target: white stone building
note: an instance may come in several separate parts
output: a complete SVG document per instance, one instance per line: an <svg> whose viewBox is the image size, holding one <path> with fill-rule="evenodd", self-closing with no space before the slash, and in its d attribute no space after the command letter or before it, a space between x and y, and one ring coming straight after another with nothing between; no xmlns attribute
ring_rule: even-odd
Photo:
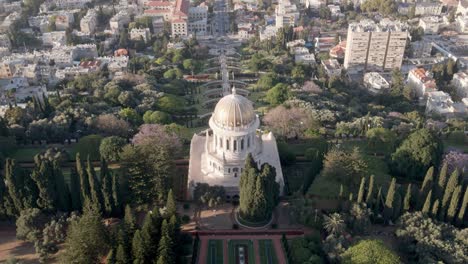
<svg viewBox="0 0 468 264"><path fill-rule="evenodd" d="M363 82L367 89L373 94L378 94L390 88L390 84L388 82L380 73L376 72L369 72L364 74Z"/></svg>
<svg viewBox="0 0 468 264"><path fill-rule="evenodd" d="M443 4L439 2L418 2L420 3L416 3L415 10L415 15L424 15L437 16L441 14L442 12Z"/></svg>
<svg viewBox="0 0 468 264"><path fill-rule="evenodd" d="M134 28L130 30L130 39L135 41L136 40L142 40L146 43L151 37L150 30L149 28L141 28L143 29L138 28Z"/></svg>
<svg viewBox="0 0 468 264"><path fill-rule="evenodd" d="M432 77L432 74L428 71L427 71L423 68L416 68L412 70L411 70L408 75L407 83L413 90L418 98L422 99L427 98L428 93L432 92L437 91L437 86L435 81Z"/></svg>
<svg viewBox="0 0 468 264"><path fill-rule="evenodd" d="M115 32L118 32L130 23L130 16L127 11L123 10L121 10L109 20L110 29Z"/></svg>
<svg viewBox="0 0 468 264"><path fill-rule="evenodd" d="M43 33L41 37L43 45L47 45L55 47L58 46L62 46L66 45L66 40L67 42L66 36L66 32L64 31L52 31L54 32L49 32Z"/></svg>
<svg viewBox="0 0 468 264"><path fill-rule="evenodd" d="M454 86L456 90L458 95L462 98L464 98L468 97L468 74L465 72L457 72L459 73L455 73L451 82L453 86Z"/></svg>
<svg viewBox="0 0 468 264"><path fill-rule="evenodd" d="M446 93L441 91L436 91L432 92L428 92L428 98L426 104L426 108L425 113L428 114L452 115L455 111L454 104L449 94Z"/></svg>
<svg viewBox="0 0 468 264"><path fill-rule="evenodd" d="M225 187L227 198L235 200L239 198L239 180L245 164L246 157L250 153L259 166L265 163L269 164L276 169L276 180L280 185L280 192L282 193L284 182L277 146L275 138L271 132L265 133L259 129L260 123L260 119L255 113L251 102L246 98L237 94L234 87L232 94L224 96L217 104L212 116L209 121L210 128L198 134L194 135L191 142L188 184L188 195L192 196L193 191L197 183L206 183L210 185L219 185Z"/></svg>
<svg viewBox="0 0 468 264"><path fill-rule="evenodd" d="M97 24L97 14L95 10L91 9L87 12L86 16L83 17L80 22L80 28L81 32L88 34L93 34L95 31Z"/></svg>
<svg viewBox="0 0 468 264"><path fill-rule="evenodd" d="M337 59L330 59L326 60L322 60L321 63L324 68L325 71L329 77L336 76L340 76L342 71L341 65L340 64Z"/></svg>
<svg viewBox="0 0 468 264"><path fill-rule="evenodd" d="M346 52L344 62L344 67L350 73L364 73L370 71L390 71L396 68L401 68L408 35L408 24L397 21L392 21L388 19L382 19L378 24L371 20L362 20L359 22L350 23L348 29L346 47Z"/></svg>
<svg viewBox="0 0 468 264"><path fill-rule="evenodd" d="M433 35L438 34L439 28L442 22L441 18L437 16L427 16L429 17L424 17L420 18L419 22L419 26L422 28L423 28L425 34L428 35Z"/></svg>
<svg viewBox="0 0 468 264"><path fill-rule="evenodd" d="M290 2L292 1L289 0L279 0L275 10L276 20L276 29L281 29L279 28L291 26L294 27L297 23L300 16L299 10L298 10L296 5Z"/></svg>

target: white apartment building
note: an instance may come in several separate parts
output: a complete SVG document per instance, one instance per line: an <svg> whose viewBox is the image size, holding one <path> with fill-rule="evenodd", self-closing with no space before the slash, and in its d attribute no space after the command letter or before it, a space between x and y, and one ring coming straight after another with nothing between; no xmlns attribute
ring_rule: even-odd
<svg viewBox="0 0 468 264"><path fill-rule="evenodd" d="M428 93L432 92L437 91L437 86L435 81L432 77L431 73L423 68L415 68L410 71L408 75L407 83L412 89L420 100L427 98Z"/></svg>
<svg viewBox="0 0 468 264"><path fill-rule="evenodd" d="M457 92L457 93L461 98L465 98L468 97L468 73L464 72L457 72L459 73L455 73L451 82L451 83L455 88Z"/></svg>
<svg viewBox="0 0 468 264"><path fill-rule="evenodd" d="M376 72L369 72L364 74L363 82L366 88L373 94L378 94L390 88L390 84L388 82L380 73Z"/></svg>
<svg viewBox="0 0 468 264"><path fill-rule="evenodd" d="M331 59L327 60L322 60L321 63L324 68L325 71L329 77L337 76L337 77L341 75L342 71L341 66L337 59Z"/></svg>
<svg viewBox="0 0 468 264"><path fill-rule="evenodd" d="M292 26L293 27L296 25L300 15L296 5L290 2L292 1L288 0L279 0L275 10L276 20L276 29L280 29L280 28Z"/></svg>
<svg viewBox="0 0 468 264"><path fill-rule="evenodd" d="M64 31L52 31L54 32L49 32L43 33L41 37L43 45L44 44L45 45L54 46L52 47L62 46L66 45L66 40L67 42L66 36L66 32Z"/></svg>
<svg viewBox="0 0 468 264"><path fill-rule="evenodd" d="M118 32L130 23L130 16L127 11L123 10L120 11L110 19L109 24L112 31L117 32Z"/></svg>
<svg viewBox="0 0 468 264"><path fill-rule="evenodd" d="M422 28L423 28L425 34L428 35L433 35L438 34L439 28L442 22L442 20L440 17L436 16L427 16L429 17L424 17L420 18L419 22L419 26Z"/></svg>
<svg viewBox="0 0 468 264"><path fill-rule="evenodd" d="M95 31L97 24L97 14L95 10L91 9L87 12L86 16L83 17L80 22L80 28L81 32L88 34L93 34Z"/></svg>
<svg viewBox="0 0 468 264"><path fill-rule="evenodd" d="M144 28L140 29L138 28L134 28L130 30L130 39L138 41L138 40L142 40L146 43L151 37L150 30L149 28Z"/></svg>
<svg viewBox="0 0 468 264"><path fill-rule="evenodd" d="M441 91L432 91L434 92L429 92L427 96L426 109L424 113L429 114L450 115L454 113L455 109L454 104L449 94L446 93Z"/></svg>
<svg viewBox="0 0 468 264"><path fill-rule="evenodd" d="M390 71L395 68L401 68L403 57L408 36L408 24L387 19L384 19L378 24L371 20L363 20L359 22L351 23L348 28L346 47L346 52L344 62L344 67L350 73L362 73L370 71Z"/></svg>
<svg viewBox="0 0 468 264"><path fill-rule="evenodd" d="M441 14L442 12L443 4L439 2L418 2L420 3L416 3L415 10L415 15L422 15L437 16Z"/></svg>

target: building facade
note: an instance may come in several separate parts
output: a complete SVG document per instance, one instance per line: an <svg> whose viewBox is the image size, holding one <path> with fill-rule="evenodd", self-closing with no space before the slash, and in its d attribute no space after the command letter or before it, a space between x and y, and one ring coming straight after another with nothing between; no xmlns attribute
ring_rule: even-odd
<svg viewBox="0 0 468 264"><path fill-rule="evenodd" d="M237 94L234 87L232 94L226 95L218 102L212 115L209 121L210 128L199 134L194 135L191 142L188 184L189 196L191 196L197 183L206 183L212 185L219 185L224 187L227 195L226 199L234 199L238 198L239 192L239 180L245 164L245 159L250 152L260 168L263 163L268 163L276 169L276 180L280 185L280 190L282 191L284 184L283 178L276 141L272 133L265 133L259 130L260 121L258 116L255 113L251 102L246 98Z"/></svg>
<svg viewBox="0 0 468 264"><path fill-rule="evenodd" d="M390 71L395 68L401 68L406 44L408 36L408 28L407 24L384 19L378 24L370 20L365 20L350 24L348 29L344 67L350 73L362 73L370 71Z"/></svg>

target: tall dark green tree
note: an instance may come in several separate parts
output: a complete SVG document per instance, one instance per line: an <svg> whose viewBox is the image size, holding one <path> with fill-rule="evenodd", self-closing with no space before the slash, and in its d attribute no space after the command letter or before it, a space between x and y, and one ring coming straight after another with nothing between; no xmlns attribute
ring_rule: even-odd
<svg viewBox="0 0 468 264"><path fill-rule="evenodd" d="M91 200L96 207L102 212L103 206L102 207L103 202L101 190L101 186L99 181L97 178L95 170L88 156L87 163L87 167L86 171L90 188L90 194Z"/></svg>
<svg viewBox="0 0 468 264"><path fill-rule="evenodd" d="M116 215L120 215L121 213L121 208L122 206L120 200L120 189L119 185L118 176L114 174L112 176L112 196L114 204L113 209L114 207L114 214Z"/></svg>
<svg viewBox="0 0 468 264"><path fill-rule="evenodd" d="M434 181L434 168L432 165L427 171L423 182L419 191L418 204L418 208L421 208L427 195L427 194L432 188Z"/></svg>
<svg viewBox="0 0 468 264"><path fill-rule="evenodd" d="M144 264L145 262L145 246L141 235L140 230L136 230L136 231L133 237L132 244L132 248L133 264Z"/></svg>
<svg viewBox="0 0 468 264"><path fill-rule="evenodd" d="M58 160L54 160L52 163L53 173L54 173L55 187L55 192L57 195L57 208L63 211L70 211L71 209L70 192L68 187L65 182L64 176L59 162Z"/></svg>
<svg viewBox="0 0 468 264"><path fill-rule="evenodd" d="M90 263L99 263L102 257L109 252L109 237L108 233L104 225L99 211L92 207L90 203L86 201L84 208L84 212L80 219L71 223L65 243L65 248L62 257L62 263L77 263L81 264Z"/></svg>
<svg viewBox="0 0 468 264"><path fill-rule="evenodd" d="M450 203L448 208L447 213L446 221L450 223L453 221L456 215L461 194L462 186L460 185L458 185L453 192Z"/></svg>
<svg viewBox="0 0 468 264"><path fill-rule="evenodd" d="M387 221L390 220L390 219L393 214L394 207L394 203L396 188L396 179L394 178L392 178L390 185L388 189L387 194L385 201L384 217L385 217Z"/></svg>
<svg viewBox="0 0 468 264"><path fill-rule="evenodd" d="M80 179L80 183L81 191L80 190L81 196L81 200L83 204L86 199L91 199L91 195L88 177L82 161L81 160L80 153L76 153L76 171Z"/></svg>
<svg viewBox="0 0 468 264"><path fill-rule="evenodd" d="M260 171L251 154L249 154L246 159L245 167L242 173L239 185L240 193L240 214L243 219L254 222L263 221L270 218L272 212L278 201L279 195L279 185L275 180L276 176L276 172L274 168L268 164L262 164Z"/></svg>
<svg viewBox="0 0 468 264"><path fill-rule="evenodd" d="M77 210L81 210L82 206L81 198L81 194L80 179L78 174L77 173L75 168L71 168L70 179L70 192L71 206L71 210L75 211Z"/></svg>
<svg viewBox="0 0 468 264"><path fill-rule="evenodd" d="M455 169L450 176L449 180L447 182L442 200L441 205L439 212L439 219L440 221L444 221L446 212L448 208L450 200L455 189L459 183L459 174L457 169Z"/></svg>
<svg viewBox="0 0 468 264"><path fill-rule="evenodd" d="M130 256L126 253L126 249L125 249L124 245L120 244L117 246L116 255L116 259L115 263L118 264L127 264L131 263L131 261Z"/></svg>
<svg viewBox="0 0 468 264"><path fill-rule="evenodd" d="M116 264L116 249L114 248L112 248L109 252L106 258L106 264Z"/></svg>
<svg viewBox="0 0 468 264"><path fill-rule="evenodd" d="M172 189L170 189L167 196L166 207L166 213L169 217L174 215L177 213L177 209L175 200Z"/></svg>
<svg viewBox="0 0 468 264"><path fill-rule="evenodd" d="M436 188L436 197L440 200L442 200L445 188L448 178L448 166L445 162L440 170Z"/></svg>
<svg viewBox="0 0 468 264"><path fill-rule="evenodd" d="M39 197L37 203L39 207L45 210L52 211L56 209L57 199L56 187L55 185L56 183L52 166L50 160L41 159L38 154L35 158L35 167L32 172L31 177L35 182L38 188L39 192Z"/></svg>
<svg viewBox="0 0 468 264"><path fill-rule="evenodd" d="M114 205L115 205L113 197L112 182L112 176L108 168L107 163L105 159L101 159L100 180L101 178L102 188L102 192L104 207L104 211L106 215L110 215L114 213L115 212Z"/></svg>
<svg viewBox="0 0 468 264"><path fill-rule="evenodd" d="M462 224L464 220L465 213L468 205L468 185L465 189L464 195L462 201L462 203L460 207L459 213L458 213L456 221L457 225L462 225Z"/></svg>
<svg viewBox="0 0 468 264"><path fill-rule="evenodd" d="M159 214L159 210L156 206L152 211L145 216L141 230L141 235L143 242L144 249L145 253L144 252L146 262L149 263L153 260L157 253L158 243L160 239L160 230L162 219Z"/></svg>
<svg viewBox="0 0 468 264"><path fill-rule="evenodd" d="M374 184L375 178L375 176L371 174L368 187L368 191L366 196L366 200L365 200L367 204L371 203L373 198L374 187L375 183Z"/></svg>
<svg viewBox="0 0 468 264"><path fill-rule="evenodd" d="M413 185L409 184L406 191L403 204L403 211L409 211L411 208L411 202L412 186Z"/></svg>
<svg viewBox="0 0 468 264"><path fill-rule="evenodd" d="M173 249L173 242L169 234L170 230L169 229L169 225L166 219L164 219L162 223L161 230L161 238L159 242L158 249L158 257L156 263L159 264L170 264L174 263Z"/></svg>
<svg viewBox="0 0 468 264"><path fill-rule="evenodd" d="M432 191L433 190L430 190L425 200L425 202L423 206L421 212L422 210L422 213L427 215L430 212L431 208Z"/></svg>
<svg viewBox="0 0 468 264"><path fill-rule="evenodd" d="M365 185L366 179L367 178L363 177L361 179L360 187L358 193L357 199L357 203L362 203L363 201L365 189Z"/></svg>
<svg viewBox="0 0 468 264"><path fill-rule="evenodd" d="M441 140L430 131L427 129L418 129L407 137L392 155L393 166L392 167L397 174L413 179L419 179L423 176L422 173L432 166L438 166L440 159L443 150Z"/></svg>

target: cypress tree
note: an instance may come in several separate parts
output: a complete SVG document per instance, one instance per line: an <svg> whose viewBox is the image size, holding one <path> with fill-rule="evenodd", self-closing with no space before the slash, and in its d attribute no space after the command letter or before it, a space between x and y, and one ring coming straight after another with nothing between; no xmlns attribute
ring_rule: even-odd
<svg viewBox="0 0 468 264"><path fill-rule="evenodd" d="M150 263L152 259L150 258L157 254L157 250L158 246L157 245L160 239L159 229L161 222L158 211L159 210L156 206L156 211L154 210L150 213L146 214L141 231L141 235L145 252L144 254L146 259L147 263Z"/></svg>
<svg viewBox="0 0 468 264"><path fill-rule="evenodd" d="M418 208L421 208L423 205L424 200L427 195L428 191L432 189L432 187L434 180L434 167L431 166L426 173L424 180L419 191L418 204Z"/></svg>
<svg viewBox="0 0 468 264"><path fill-rule="evenodd" d="M440 210L439 211L439 219L440 221L444 221L447 208L448 208L451 197L459 181L459 176L458 171L459 170L455 169L450 176L450 177L445 187L445 191L444 192Z"/></svg>
<svg viewBox="0 0 468 264"><path fill-rule="evenodd" d="M357 203L359 203L359 204L363 202L364 194L365 190L363 189L365 189L365 185L366 179L367 178L363 177L361 179L360 187L358 193L357 199Z"/></svg>
<svg viewBox="0 0 468 264"><path fill-rule="evenodd" d="M61 167L58 161L54 159L53 164L53 170L56 184L55 185L56 189L55 192L57 195L57 200L58 208L63 211L70 211L71 207L70 194L69 189L65 182Z"/></svg>
<svg viewBox="0 0 468 264"><path fill-rule="evenodd" d="M11 217L15 216L17 213L16 209L8 191L8 189L6 185L5 186L6 179L4 178L2 173L0 173L0 217L4 216Z"/></svg>
<svg viewBox="0 0 468 264"><path fill-rule="evenodd" d="M7 188L9 196L12 202L11 206L8 211L13 215L17 215L23 208L21 192L20 187L21 189L20 175L19 168L18 168L14 159L7 158L5 162L5 180L7 184Z"/></svg>
<svg viewBox="0 0 468 264"><path fill-rule="evenodd" d="M382 201L382 187L379 187L378 190L377 196L376 200L374 204L374 208L375 212L380 213L381 207L380 209L380 205Z"/></svg>
<svg viewBox="0 0 468 264"><path fill-rule="evenodd" d="M392 178L390 185L388 189L387 195L385 201L384 217L385 217L387 221L388 221L393 214L394 207L394 203L396 184L396 179L394 178Z"/></svg>
<svg viewBox="0 0 468 264"><path fill-rule="evenodd" d="M101 205L103 204L102 199L101 187L96 175L94 168L94 167L91 162L89 157L88 155L87 162L87 167L86 172L87 172L90 189L91 198L92 202L96 205L100 212L101 211L102 211L103 206Z"/></svg>
<svg viewBox="0 0 468 264"><path fill-rule="evenodd" d="M143 243L143 240L141 235L140 230L136 230L132 240L132 248L133 264L144 264L145 262L145 247Z"/></svg>
<svg viewBox="0 0 468 264"><path fill-rule="evenodd" d="M174 263L173 252L172 253L173 243L171 238L169 235L169 226L166 219L164 219L162 223L161 230L162 235L158 246L158 255L157 264L170 264Z"/></svg>
<svg viewBox="0 0 468 264"><path fill-rule="evenodd" d="M124 223L125 228L127 235L127 237L132 238L136 229L136 218L133 211L131 207L127 204L125 208Z"/></svg>
<svg viewBox="0 0 468 264"><path fill-rule="evenodd" d="M340 184L339 198L342 199L344 198L344 189L343 184Z"/></svg>
<svg viewBox="0 0 468 264"><path fill-rule="evenodd" d="M366 198L366 203L368 204L372 201L372 197L373 193L374 185L375 176L371 174L369 182L368 190Z"/></svg>
<svg viewBox="0 0 468 264"><path fill-rule="evenodd" d="M451 198L450 205L447 211L447 222L451 223L453 220L456 214L458 207L460 197L461 193L462 187L461 185L458 185L455 189Z"/></svg>
<svg viewBox="0 0 468 264"><path fill-rule="evenodd" d="M400 195L396 195L395 197L393 213L393 219L397 219L401 214L402 210L402 199Z"/></svg>
<svg viewBox="0 0 468 264"><path fill-rule="evenodd" d="M100 176L102 184L102 194L104 202L104 211L106 215L110 215L115 211L114 206L113 194L112 189L112 177L110 174L106 161L102 157L101 161L101 165Z"/></svg>
<svg viewBox="0 0 468 264"><path fill-rule="evenodd" d="M353 193L349 193L348 199L351 203L353 201L354 197L353 198Z"/></svg>
<svg viewBox="0 0 468 264"><path fill-rule="evenodd" d="M430 190L425 200L425 202L422 209L422 213L424 214L428 214L430 210L431 206L431 202L432 190Z"/></svg>
<svg viewBox="0 0 468 264"><path fill-rule="evenodd" d="M126 252L126 251L123 245L121 244L119 244L117 248L116 255L116 259L115 263L118 264L129 264L130 262L130 258Z"/></svg>
<svg viewBox="0 0 468 264"><path fill-rule="evenodd" d="M106 264L116 264L116 249L114 248L112 248L109 252L106 259Z"/></svg>
<svg viewBox="0 0 468 264"><path fill-rule="evenodd" d="M35 155L35 167L32 172L31 177L35 182L38 188L39 192L39 198L37 202L38 206L45 210L52 211L56 210L57 198L54 174L50 161L40 159L39 155Z"/></svg>
<svg viewBox="0 0 468 264"><path fill-rule="evenodd" d="M437 199L433 202L435 203L433 204L431 213L432 217L436 217L438 215L439 205L440 204L439 199Z"/></svg>
<svg viewBox="0 0 468 264"><path fill-rule="evenodd" d="M76 156L76 171L80 179L81 195L81 199L83 205L85 200L86 199L91 199L89 182L88 177L88 176L85 170L79 153L77 153Z"/></svg>
<svg viewBox="0 0 468 264"><path fill-rule="evenodd" d="M436 188L436 198L440 200L442 200L445 187L447 180L447 173L448 167L447 163L444 163L440 171Z"/></svg>
<svg viewBox="0 0 468 264"><path fill-rule="evenodd" d="M114 215L120 215L121 213L120 193L118 178L117 177L117 176L118 175L113 174L112 177L112 195L113 201Z"/></svg>
<svg viewBox="0 0 468 264"><path fill-rule="evenodd" d="M465 190L462 202L457 218L456 222L458 225L462 225L464 218L465 212L468 205L468 185L465 189Z"/></svg>
<svg viewBox="0 0 468 264"><path fill-rule="evenodd" d="M170 217L176 214L177 213L177 209L175 200L172 189L170 189L167 196L166 207L166 215Z"/></svg>
<svg viewBox="0 0 468 264"><path fill-rule="evenodd" d="M81 197L81 192L80 181L79 176L75 168L71 168L70 179L70 189L71 205L71 209L72 211L77 210L81 210L82 206ZM115 253L114 251L114 255L115 257Z"/></svg>
<svg viewBox="0 0 468 264"><path fill-rule="evenodd" d="M404 198L403 209L404 212L409 211L411 208L411 200L412 186L410 183L407 188L407 190Z"/></svg>

